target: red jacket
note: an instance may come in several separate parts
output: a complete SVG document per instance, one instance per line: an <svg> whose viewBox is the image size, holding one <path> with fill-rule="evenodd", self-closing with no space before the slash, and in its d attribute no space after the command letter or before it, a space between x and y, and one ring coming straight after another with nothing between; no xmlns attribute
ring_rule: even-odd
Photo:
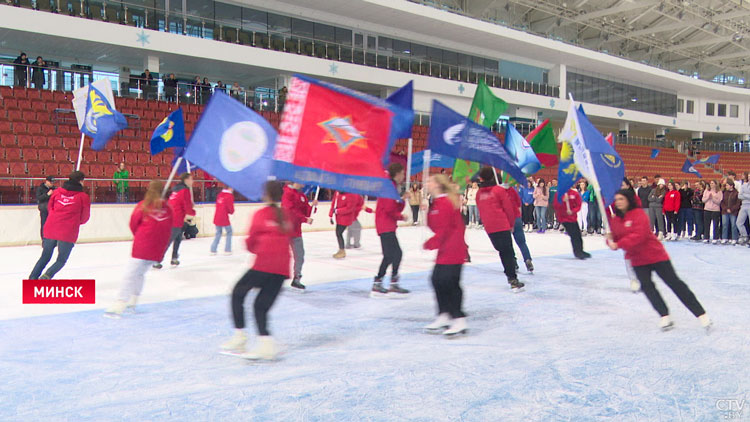
<svg viewBox="0 0 750 422"><path fill-rule="evenodd" d="M433 250L437 248L438 252L435 264L448 265L463 264L466 260L468 249L464 239L465 227L461 213L459 208L455 208L449 198L443 195L436 198L430 208L427 218L428 227L436 234L424 243L424 249Z"/></svg>
<svg viewBox="0 0 750 422"><path fill-rule="evenodd" d="M217 195L214 219L213 221L214 225L223 227L232 225L228 216L234 213L234 194L228 190L223 190Z"/></svg>
<svg viewBox="0 0 750 422"><path fill-rule="evenodd" d="M78 237L80 225L84 224L90 219L90 199L88 195L81 190L76 190L83 188L79 185L74 185L66 182L63 188L55 189L51 195L48 202L48 209L49 215L44 226L44 238L60 241L75 243Z"/></svg>
<svg viewBox="0 0 750 422"><path fill-rule="evenodd" d="M312 208L308 201L307 197L301 192L288 185L284 187L281 205L289 217L290 223L292 230L292 237L302 237L301 226L311 215Z"/></svg>
<svg viewBox="0 0 750 422"><path fill-rule="evenodd" d="M130 229L134 236L132 251L133 258L159 262L163 259L164 254L169 245L171 234L173 214L166 201L163 201L162 207L158 209L154 209L147 213L143 213L143 201L137 204L131 215L130 224Z"/></svg>
<svg viewBox="0 0 750 422"><path fill-rule="evenodd" d="M512 229L514 225L516 212L513 204L506 189L500 186L486 186L480 188L476 197L478 211L486 232L489 234L504 231L508 231Z"/></svg>
<svg viewBox="0 0 750 422"><path fill-rule="evenodd" d="M521 199L519 194L517 190L512 187L507 187L500 186L505 189L511 202L513 206L515 211L514 216L514 220L522 217L521 208Z"/></svg>
<svg viewBox="0 0 750 422"><path fill-rule="evenodd" d="M256 256L252 269L257 271L282 275L289 279L290 269L290 237L292 233L289 227L286 227L287 231L278 224L276 210L269 205L257 211L253 216L246 243L247 249ZM286 213L282 208L284 225L288 226L288 217Z"/></svg>
<svg viewBox="0 0 750 422"><path fill-rule="evenodd" d="M356 206L354 218L355 221L357 219L359 214L364 210L368 213L372 213L374 211L370 208L365 206L365 198L360 195L356 195L358 199Z"/></svg>
<svg viewBox="0 0 750 422"><path fill-rule="evenodd" d="M196 212L193 208L192 198L190 192L191 190L185 184L181 183L176 185L169 197L168 201L169 205L173 211L173 218L172 227L181 227L183 226L186 215L196 216Z"/></svg>
<svg viewBox="0 0 750 422"><path fill-rule="evenodd" d="M640 207L627 212L623 217L609 216L610 227L614 242L616 242L619 248L625 250L625 258L631 261L632 266L641 266L666 261L670 259L662 244L658 240L651 230L649 219L645 212Z"/></svg>
<svg viewBox="0 0 750 422"><path fill-rule="evenodd" d="M663 212L679 212L681 202L681 198L679 190L675 190L671 191L668 191L665 196L663 204Z"/></svg>
<svg viewBox="0 0 750 422"><path fill-rule="evenodd" d="M558 191L555 196L553 205L555 210L558 221L562 223L570 223L577 222L577 214L582 205L582 199L580 193L574 189L570 189L566 194L568 197L570 209L572 213L568 215L566 206L562 199L558 202L558 196L561 193Z"/></svg>
<svg viewBox="0 0 750 422"><path fill-rule="evenodd" d="M387 198L378 198L376 204L375 216L376 230L378 235L390 232L395 232L397 228L397 222L405 219L402 212L405 206L405 202Z"/></svg>
<svg viewBox="0 0 750 422"><path fill-rule="evenodd" d="M357 209L361 209L361 203L362 199L360 195L349 193L345 193L337 192L334 196L329 213L329 217L333 216L335 209L336 221L337 225L347 226L351 225L354 221L359 212Z"/></svg>

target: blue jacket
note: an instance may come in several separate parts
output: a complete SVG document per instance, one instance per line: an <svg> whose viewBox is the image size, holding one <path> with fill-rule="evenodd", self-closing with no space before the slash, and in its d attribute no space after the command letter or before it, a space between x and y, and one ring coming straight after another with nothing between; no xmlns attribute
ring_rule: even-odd
<svg viewBox="0 0 750 422"><path fill-rule="evenodd" d="M531 204L534 202L533 193L534 189L533 187L530 187L526 188L521 188L519 192L522 202L527 205Z"/></svg>

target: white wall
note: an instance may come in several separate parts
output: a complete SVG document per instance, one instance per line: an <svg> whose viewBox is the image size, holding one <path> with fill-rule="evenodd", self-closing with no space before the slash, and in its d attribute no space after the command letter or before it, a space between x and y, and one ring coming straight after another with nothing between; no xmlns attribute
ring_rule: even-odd
<svg viewBox="0 0 750 422"><path fill-rule="evenodd" d="M92 204L90 221L81 227L77 243L132 240L132 235L129 229L129 221L134 204ZM40 220L37 206L0 206L0 246L39 244ZM235 235L246 235L251 218L255 211L263 206L263 204L236 203L235 212L231 219ZM196 212L196 223L199 229L199 236L213 236L215 232L213 221L215 204L200 204L195 206ZM303 231L333 230L335 226L330 224L328 214L331 202L321 202L313 219L313 225L302 224ZM374 213L361 212L359 222L366 228L374 227ZM367 205L374 209L374 202ZM410 216L407 206L405 213Z"/></svg>

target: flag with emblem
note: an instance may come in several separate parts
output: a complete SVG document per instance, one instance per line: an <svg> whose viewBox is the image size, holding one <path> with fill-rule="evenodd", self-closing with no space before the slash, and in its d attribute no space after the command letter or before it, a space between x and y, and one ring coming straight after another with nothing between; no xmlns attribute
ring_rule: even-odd
<svg viewBox="0 0 750 422"><path fill-rule="evenodd" d="M681 171L685 173L693 174L700 178L702 178L702 176L699 172L690 161L689 159L686 159L685 163L684 163Z"/></svg>
<svg viewBox="0 0 750 422"><path fill-rule="evenodd" d="M720 157L720 154L716 154L708 157L699 159L694 162L694 164L717 164Z"/></svg>
<svg viewBox="0 0 750 422"><path fill-rule="evenodd" d="M150 140L150 147L151 155L157 154L167 148L174 147L185 147L185 135L183 113L181 108L179 108L163 119L155 129Z"/></svg>
<svg viewBox="0 0 750 422"><path fill-rule="evenodd" d="M541 168L541 164L534 151L526 140L512 124L508 123L506 127L505 142L505 147L508 152L514 159L525 175L530 175L535 173Z"/></svg>
<svg viewBox="0 0 750 422"><path fill-rule="evenodd" d="M436 153L430 153L430 160L429 167L444 168L453 168L456 160L454 158ZM411 174L413 175L421 173L424 169L425 150L413 153L411 165Z"/></svg>
<svg viewBox="0 0 750 422"><path fill-rule="evenodd" d="M345 192L398 199L398 192L386 174L385 168L390 158L390 152L399 134L403 134L407 126L413 125L413 112L389 102L336 85L297 75L291 79L284 112L281 120L279 137L274 154L274 174L280 179L316 185Z"/></svg>
<svg viewBox="0 0 750 422"><path fill-rule="evenodd" d="M119 131L128 127L127 121L124 115L115 109L111 86L108 79L103 79L89 85L87 88L82 88L74 92L73 103L81 132L85 135L93 138L92 149L97 151L103 149L108 141Z"/></svg>
<svg viewBox="0 0 750 422"><path fill-rule="evenodd" d="M217 91L210 99L201 116L185 149L184 158L195 164L212 175L218 180L230 186L250 200L262 199L264 185L271 174L273 152L276 144L277 132L263 117L226 94Z"/></svg>

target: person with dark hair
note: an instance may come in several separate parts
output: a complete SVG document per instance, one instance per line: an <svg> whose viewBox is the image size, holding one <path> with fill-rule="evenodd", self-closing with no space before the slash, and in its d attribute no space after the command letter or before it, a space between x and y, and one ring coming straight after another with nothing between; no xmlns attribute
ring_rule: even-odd
<svg viewBox="0 0 750 422"><path fill-rule="evenodd" d="M121 162L113 175L113 180L116 189L117 203L126 203L129 199L128 195L129 189L129 171L125 167L125 163Z"/></svg>
<svg viewBox="0 0 750 422"><path fill-rule="evenodd" d="M657 179L657 186L651 190L648 198L649 208L648 216L652 227L657 227L658 235L658 240L663 240L666 234L665 227L663 207L664 199L666 195L666 181L663 179Z"/></svg>
<svg viewBox="0 0 750 422"><path fill-rule="evenodd" d="M540 178L533 192L535 221L537 226L538 233L543 234L547 228L547 209L549 205L549 191L546 182L543 178Z"/></svg>
<svg viewBox="0 0 750 422"><path fill-rule="evenodd" d="M130 222L130 229L134 236L130 263L127 270L119 293L118 300L106 310L104 316L114 318L120 317L126 309L134 310L143 289L146 273L153 264L162 260L170 240L173 214L166 201L161 197L164 186L162 181L151 181L146 192L143 200L137 204L131 215Z"/></svg>
<svg viewBox="0 0 750 422"><path fill-rule="evenodd" d="M81 171L75 171L70 174L69 178L61 188L55 189L49 199L48 207L49 215L43 228L42 254L29 276L29 280L44 279L52 279L64 266L68 259L74 245L77 240L80 226L86 223L90 216L90 198L83 190L82 182L86 176ZM49 267L43 275L42 272L50 260L55 248L59 249L56 262Z"/></svg>
<svg viewBox="0 0 750 422"><path fill-rule="evenodd" d="M411 187L411 195L409 200L409 204L412 212L412 225L418 225L419 214L422 197L418 184L412 182Z"/></svg>
<svg viewBox="0 0 750 422"><path fill-rule="evenodd" d="M704 205L704 243L710 243L711 225L713 225L713 244L717 244L720 238L720 232L719 228L721 220L721 203L723 198L723 194L717 181L711 180L708 188L704 190L702 198Z"/></svg>
<svg viewBox="0 0 750 422"><path fill-rule="evenodd" d="M534 219L534 199L533 195L535 187L533 177L527 177L527 187L523 187L519 186L519 192L522 202L522 217L525 231L530 233L533 229L535 224Z"/></svg>
<svg viewBox="0 0 750 422"><path fill-rule="evenodd" d="M45 72L46 64L42 57L39 55L33 65L32 74L32 81L34 88L39 89L43 89L44 85L46 81Z"/></svg>
<svg viewBox="0 0 750 422"><path fill-rule="evenodd" d="M140 76L139 82L139 86L143 94L144 99L148 99L155 96L156 92L156 88L154 85L154 77L151 73L149 69L145 69L143 73Z"/></svg>
<svg viewBox="0 0 750 422"><path fill-rule="evenodd" d="M313 201L312 205L308 202L308 198L301 190L304 186L300 183L291 183L283 187L283 192L281 206L286 213L289 219L291 229L290 238L290 243L293 255L294 265L294 271L291 286L292 290L305 291L305 286L301 282L301 273L304 262L305 252L301 228L302 223L312 224L313 220L311 216L313 209L318 204L317 200Z"/></svg>
<svg viewBox="0 0 750 422"><path fill-rule="evenodd" d="M14 60L14 78L15 86L22 87L27 87L29 61L25 52L21 52L19 56Z"/></svg>
<svg viewBox="0 0 750 422"><path fill-rule="evenodd" d="M575 258L582 259L591 258L590 254L584 251L581 230L578 224L577 214L581 207L582 201L581 196L576 189L571 188L568 192L562 192L558 191L557 195L554 199L553 206L555 207L558 219L564 227L570 238Z"/></svg>
<svg viewBox="0 0 750 422"><path fill-rule="evenodd" d="M554 207L548 204L547 211L547 220L548 228L557 229L559 225L558 221L556 219L556 215L554 209ZM549 199L554 198L557 192L558 188L558 183L557 179L553 178L550 183L549 189L549 193L548 197Z"/></svg>
<svg viewBox="0 0 750 422"><path fill-rule="evenodd" d="M504 188L496 185L493 169L489 167L483 167L479 172L480 188L477 194L477 207L485 230L494 248L499 254L508 283L512 291L518 292L526 285L518 280L516 270L516 263L511 236L511 230L515 221L516 212L507 192Z"/></svg>
<svg viewBox="0 0 750 422"><path fill-rule="evenodd" d="M741 201L738 196L738 192L735 187L736 186L733 179L730 177L726 179L723 192L721 204L722 234L722 244L727 244L736 245L739 235L737 225L737 218L741 205Z"/></svg>
<svg viewBox="0 0 750 422"><path fill-rule="evenodd" d="M175 102L177 97L178 80L176 78L174 73L170 73L168 78L163 80L164 86L164 90L165 100L168 102Z"/></svg>
<svg viewBox="0 0 750 422"><path fill-rule="evenodd" d="M377 198L375 216L377 233L380 237L383 256L377 275L375 276L370 296L375 298L384 296L389 293L400 295L408 294L409 290L400 287L398 272L402 257L402 252L396 234L398 222L406 219L402 213L406 202L411 194L407 192L401 200L396 200L388 198ZM387 169L389 177L396 188L405 180L405 171L403 165L399 163L391 163ZM383 288L383 280L390 265L391 269L391 280L389 289Z"/></svg>
<svg viewBox="0 0 750 422"><path fill-rule="evenodd" d="M626 271L630 279L630 287L633 292L636 293L640 291L640 284L634 271L632 264L629 259L625 259L626 267ZM636 207L641 208L642 204L633 186L633 181L623 177L623 181L621 185L621 190L626 190L632 193ZM608 218L614 213L614 203L605 209Z"/></svg>
<svg viewBox="0 0 750 422"><path fill-rule="evenodd" d="M202 82L200 86L201 91L202 103L206 104L212 95L212 86L207 77L204 77Z"/></svg>
<svg viewBox="0 0 750 422"><path fill-rule="evenodd" d="M681 202L680 192L679 191L674 183L670 181L667 185L667 190L664 199L663 208L667 221L667 225L665 230L666 234L666 240L670 240L674 241L678 240L678 215Z"/></svg>
<svg viewBox="0 0 750 422"><path fill-rule="evenodd" d="M246 241L246 245L249 252L256 255L253 265L234 286L231 297L231 306L235 331L234 336L220 347L229 353L253 360L274 360L277 354L277 348L267 328L268 314L281 290L284 280L289 278L290 258L290 240L292 229L286 214L279 205L283 195L283 184L277 181L266 182L264 200L267 205L254 213ZM253 307L259 338L259 344L253 351L245 352L247 337L244 331L245 327L244 301L249 291L254 288L259 288Z"/></svg>
<svg viewBox="0 0 750 422"><path fill-rule="evenodd" d="M336 224L335 233L338 245L338 251L332 255L334 259L342 259L346 257L345 244L343 233L353 222L358 214L357 209L361 210L362 204L360 203L361 197L356 194L341 192L337 192L334 196L329 214L330 219L335 215Z"/></svg>
<svg viewBox="0 0 750 422"><path fill-rule="evenodd" d="M184 224L190 216L195 216L196 213L193 207L192 192L193 178L190 173L184 173L180 175L180 181L172 190L168 200L168 204L173 212L172 228L170 242L172 246L171 266L175 267L179 265L179 249L182 239L184 231ZM152 266L156 269L162 269L162 263L158 262Z"/></svg>
<svg viewBox="0 0 750 422"><path fill-rule="evenodd" d="M47 176L44 181L36 189L36 198L40 215L41 224L40 227L40 235L42 240L44 239L44 235L43 235L45 223L48 217L48 203L51 195L55 187L53 184L55 178L51 176Z"/></svg>
<svg viewBox="0 0 750 422"><path fill-rule="evenodd" d="M682 181L679 191L680 193L680 207L678 217L678 222L679 228L678 233L678 237L691 238L693 234L694 223L692 205L692 201L694 192L687 180Z"/></svg>
<svg viewBox="0 0 750 422"><path fill-rule="evenodd" d="M694 241L699 241L702 239L704 232L704 204L702 200L703 194L706 188L706 184L703 180L695 182L693 194L691 201L693 220L695 224L695 235L690 239Z"/></svg>
<svg viewBox="0 0 750 422"><path fill-rule="evenodd" d="M652 273L656 272L682 302L699 320L702 326L708 330L712 324L710 319L703 308L687 285L677 276L667 253L664 247L654 235L650 228L650 221L642 209L638 208L633 193L628 190L621 190L615 195L614 208L614 216L609 217L611 232L608 236L607 243L611 250L623 249L625 253L625 258L630 260L641 285L642 290L654 308L661 317L659 326L664 332L671 329L675 326L670 317L668 308L652 280Z"/></svg>
<svg viewBox="0 0 750 422"><path fill-rule="evenodd" d="M234 192L232 188L228 186L217 195L215 209L214 219L213 221L216 228L216 234L210 248L210 255L216 255L221 238L222 232L226 232L225 255L231 255L232 251L232 235L233 231L229 216L234 213Z"/></svg>

